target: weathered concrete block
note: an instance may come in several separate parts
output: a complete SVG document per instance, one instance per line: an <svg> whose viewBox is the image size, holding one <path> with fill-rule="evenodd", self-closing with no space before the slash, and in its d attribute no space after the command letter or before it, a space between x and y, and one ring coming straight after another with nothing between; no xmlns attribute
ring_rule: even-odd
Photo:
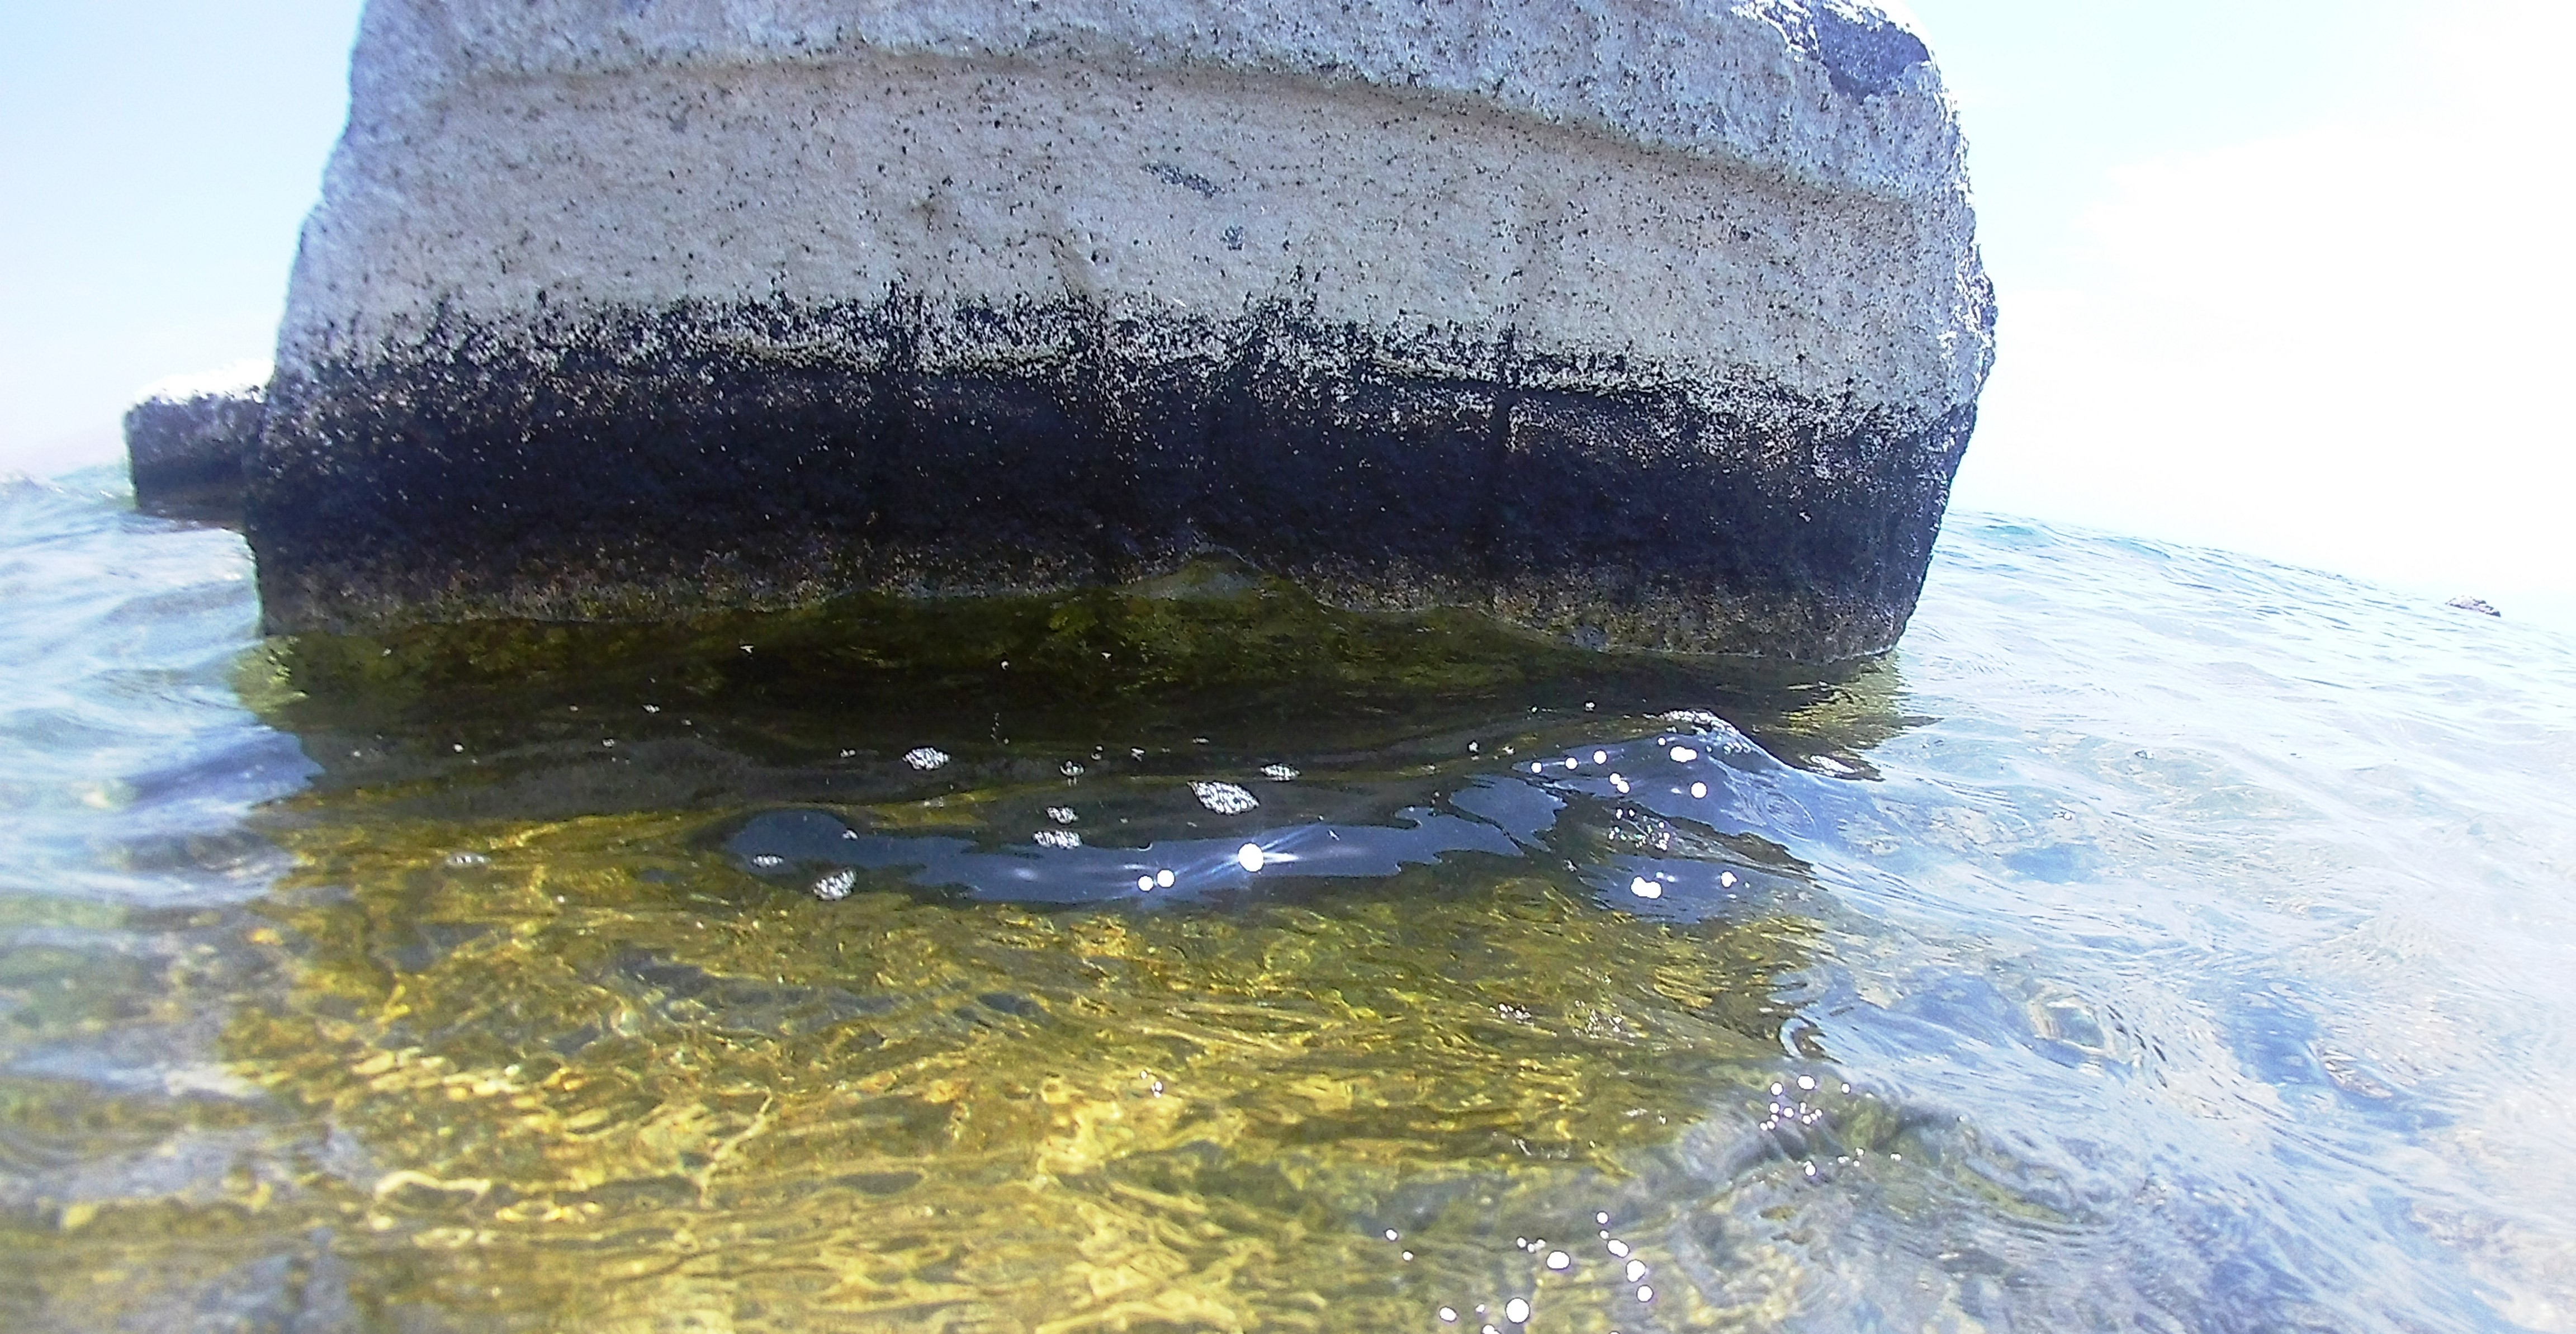
<svg viewBox="0 0 2576 1334"><path fill-rule="evenodd" d="M855 589L939 596L1120 584L1224 552L1356 609L1465 605L1590 644L1833 659L1885 648L1910 614L1991 353L1991 296L1977 259L1956 123L1920 40L1876 11L1848 3L1317 3L1313 0L702 4L545 0L370 0L354 61L352 117L303 238L249 508L269 622L284 631L489 616L616 617L795 602Z"/></svg>
<svg viewBox="0 0 2576 1334"><path fill-rule="evenodd" d="M252 390L150 397L129 409L122 420L130 473L138 509L151 514L238 524L242 515L247 463L257 444L265 411L262 391Z"/></svg>

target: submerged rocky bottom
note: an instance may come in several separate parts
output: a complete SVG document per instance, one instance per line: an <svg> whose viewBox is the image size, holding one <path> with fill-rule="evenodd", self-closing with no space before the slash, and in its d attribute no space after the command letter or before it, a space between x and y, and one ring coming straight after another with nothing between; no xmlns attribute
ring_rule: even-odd
<svg viewBox="0 0 2576 1334"><path fill-rule="evenodd" d="M1982 522L1954 530L1907 648L1832 679L1759 679L1736 667L1498 654L1458 625L1338 621L1241 587L1003 617L957 654L874 623L875 662L850 657L849 609L642 633L512 629L255 644L236 538L135 517L75 489L13 493L7 577L30 596L0 650L16 680L0 958L0 1315L10 1329L866 1329L2561 1328L2576 1318L2569 1054L2571 660L2546 634L2234 559Z"/></svg>

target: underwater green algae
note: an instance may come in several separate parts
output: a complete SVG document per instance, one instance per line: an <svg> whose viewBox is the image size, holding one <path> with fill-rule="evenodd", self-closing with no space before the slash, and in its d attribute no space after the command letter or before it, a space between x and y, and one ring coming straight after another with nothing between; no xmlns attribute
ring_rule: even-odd
<svg viewBox="0 0 2576 1334"><path fill-rule="evenodd" d="M26 1238L50 1300L148 1325L157 1288L222 1290L221 1255L294 1256L279 1285L360 1325L551 1329L1361 1329L1414 1327L1552 1287L1550 1328L1611 1328L1637 1288L1597 1245L1555 1272L1517 1240L1589 1235L1596 1212L1671 1214L1634 1173L1722 1106L1754 1118L1796 1038L1782 990L1808 961L1815 928L1788 897L1722 919L1658 921L1606 908L1575 867L1630 851L1639 833L1611 818L1558 830L1563 857L1463 853L1360 881L1274 879L1259 891L1087 909L980 901L872 872L831 903L746 871L721 842L746 814L789 802L889 834L929 830L1002 845L1078 788L1091 837L1137 846L1199 830L1181 779L1288 755L1307 777L1265 788L1266 820L1373 820L1452 791L1514 749L1654 731L1578 695L1712 690L1708 664L1591 657L1584 675L1459 639L1488 631L1357 617L1230 588L996 611L993 634L937 641L907 630L855 648L846 608L685 628L463 626L388 641L309 639L268 644L240 672L242 693L301 734L324 779L258 818L292 870L216 928L248 987L221 1006L222 1099L185 1102L179 1120L260 1144L213 1194L66 1204L55 1237ZM929 737L957 752L938 775L906 769L897 748Z"/></svg>
<svg viewBox="0 0 2576 1334"><path fill-rule="evenodd" d="M1773 979L1801 962L1805 929L1794 917L1676 927L1603 911L1580 890L1508 865L1408 874L1380 884L1146 912L1034 910L877 892L827 904L775 889L692 847L692 820L637 815L542 826L318 825L288 835L300 868L252 933L292 979L272 1010L237 1014L222 1037L232 1069L364 1148L240 1209L243 1227L335 1227L335 1251L383 1302L425 1301L482 1327L677 1328L676 1314L705 1306L701 1327L812 1327L834 1313L880 1328L1372 1328L1421 1323L1432 1302L1502 1293L1497 1236L1575 1228L1591 1201L1614 1198L1633 1150L1666 1142L1724 1095L1752 1091L1780 1061ZM172 1245L171 1218L84 1218L85 1244Z"/></svg>

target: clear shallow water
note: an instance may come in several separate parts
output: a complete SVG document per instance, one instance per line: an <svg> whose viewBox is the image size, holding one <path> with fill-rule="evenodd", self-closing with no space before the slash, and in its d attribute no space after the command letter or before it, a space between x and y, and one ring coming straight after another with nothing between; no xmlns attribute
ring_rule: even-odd
<svg viewBox="0 0 2576 1334"><path fill-rule="evenodd" d="M2562 637L2245 559L1956 515L1902 650L1841 681L1750 683L1658 672L1482 672L1293 613L1222 689L1189 690L1192 603L1061 613L949 660L886 668L797 623L723 625L689 640L263 644L238 538L139 517L105 473L0 493L0 1276L0 1324L12 1329L1498 1329L1636 1331L1715 1328L2571 1329L2576 1317L2576 654ZM1350 680L1297 657L1335 634Z"/></svg>

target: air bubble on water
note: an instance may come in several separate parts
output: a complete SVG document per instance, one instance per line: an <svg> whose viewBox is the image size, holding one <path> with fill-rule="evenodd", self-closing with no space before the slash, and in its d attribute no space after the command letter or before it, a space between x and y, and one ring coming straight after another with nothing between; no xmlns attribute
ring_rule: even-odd
<svg viewBox="0 0 2576 1334"><path fill-rule="evenodd" d="M1150 875L1140 875L1136 881L1137 889L1141 892L1150 892L1155 886L1155 878Z"/></svg>
<svg viewBox="0 0 2576 1334"><path fill-rule="evenodd" d="M1570 1267L1571 1258L1565 1251L1550 1251L1545 1260L1546 1267L1551 1270L1562 1271Z"/></svg>
<svg viewBox="0 0 2576 1334"><path fill-rule="evenodd" d="M1651 1286L1641 1285L1637 1289L1637 1300L1642 1303L1651 1303L1654 1298L1654 1291Z"/></svg>
<svg viewBox="0 0 2576 1334"><path fill-rule="evenodd" d="M1526 1324L1532 1313L1530 1304L1525 1298L1515 1297L1506 1302L1504 1314L1507 1321L1516 1324Z"/></svg>
<svg viewBox="0 0 2576 1334"><path fill-rule="evenodd" d="M1168 888L1174 884L1176 879L1175 873L1169 869L1161 869L1154 874L1154 882L1157 887Z"/></svg>
<svg viewBox="0 0 2576 1334"><path fill-rule="evenodd" d="M1676 745L1672 747L1669 753L1672 760L1678 763L1686 763L1699 759L1699 752L1689 747Z"/></svg>
<svg viewBox="0 0 2576 1334"><path fill-rule="evenodd" d="M825 874L814 881L810 890L816 898L827 902L839 900L848 896L855 887L857 876L855 869L846 868Z"/></svg>
<svg viewBox="0 0 2576 1334"><path fill-rule="evenodd" d="M846 840L855 840L861 837L856 829L846 828L842 832L841 837Z"/></svg>
<svg viewBox="0 0 2576 1334"><path fill-rule="evenodd" d="M1399 1240L1400 1234L1396 1229L1386 1229L1382 1234L1385 1240L1392 1242Z"/></svg>
<svg viewBox="0 0 2576 1334"><path fill-rule="evenodd" d="M902 757L905 763L916 770L925 771L934 770L950 762L951 757L948 753L933 747L924 746L910 750Z"/></svg>
<svg viewBox="0 0 2576 1334"><path fill-rule="evenodd" d="M1630 1259L1624 1270L1627 1281L1634 1283L1644 1278L1648 1271L1648 1267L1642 1260Z"/></svg>
<svg viewBox="0 0 2576 1334"><path fill-rule="evenodd" d="M1813 1076L1801 1075L1797 1081L1800 1090L1811 1091L1816 1088L1817 1082Z"/></svg>
<svg viewBox="0 0 2576 1334"><path fill-rule="evenodd" d="M1045 807L1045 814L1052 820L1059 824L1070 824L1077 823L1079 818L1075 810L1069 807L1057 806Z"/></svg>
<svg viewBox="0 0 2576 1334"><path fill-rule="evenodd" d="M1070 830L1056 829L1043 829L1034 832L1032 836L1034 842L1042 847L1058 850L1068 850L1082 847L1082 839L1079 833Z"/></svg>
<svg viewBox="0 0 2576 1334"><path fill-rule="evenodd" d="M1769 1092L1776 1097L1782 1095L1785 1091L1785 1086L1779 1082L1774 1082L1770 1087Z"/></svg>
<svg viewBox="0 0 2576 1334"><path fill-rule="evenodd" d="M1260 804L1248 791L1232 783L1213 781L1192 781L1189 786L1204 808L1221 815L1237 815L1255 808Z"/></svg>
<svg viewBox="0 0 2576 1334"><path fill-rule="evenodd" d="M1543 773L1544 769L1544 764L1537 762L1531 762L1528 767L1530 772L1534 775Z"/></svg>
<svg viewBox="0 0 2576 1334"><path fill-rule="evenodd" d="M1596 750L1592 755L1592 762L1596 764L1603 764L1607 762L1608 757L1606 751L1600 750Z"/></svg>
<svg viewBox="0 0 2576 1334"><path fill-rule="evenodd" d="M1644 877L1637 877L1631 880L1630 892L1637 897L1648 899L1659 899L1663 893L1662 884Z"/></svg>
<svg viewBox="0 0 2576 1334"><path fill-rule="evenodd" d="M1722 871L1719 877L1720 886L1731 888L1737 883L1737 877L1730 871Z"/></svg>
<svg viewBox="0 0 2576 1334"><path fill-rule="evenodd" d="M1630 1247L1622 1240L1612 1239L1606 1243L1606 1248L1611 1255L1617 1258L1626 1258L1630 1253Z"/></svg>
<svg viewBox="0 0 2576 1334"><path fill-rule="evenodd" d="M1264 852L1257 844L1246 843L1236 853L1236 862L1247 872L1259 872L1264 866Z"/></svg>
<svg viewBox="0 0 2576 1334"><path fill-rule="evenodd" d="M1606 1226L1610 1220L1610 1216L1606 1211L1596 1212L1596 1222L1601 1225Z"/></svg>
<svg viewBox="0 0 2576 1334"><path fill-rule="evenodd" d="M1300 770L1285 764L1273 763L1263 767L1260 771L1265 778L1275 782L1287 782L1296 780L1300 775Z"/></svg>
<svg viewBox="0 0 2576 1334"><path fill-rule="evenodd" d="M1454 1307L1442 1306L1436 1312L1438 1318L1445 1323L1454 1323L1459 1317Z"/></svg>

